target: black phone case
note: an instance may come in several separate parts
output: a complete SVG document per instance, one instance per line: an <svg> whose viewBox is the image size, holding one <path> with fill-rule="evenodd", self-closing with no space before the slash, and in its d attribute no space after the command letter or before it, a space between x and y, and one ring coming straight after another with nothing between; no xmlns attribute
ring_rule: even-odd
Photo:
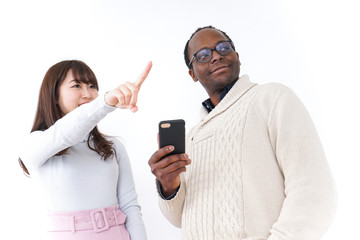
<svg viewBox="0 0 360 240"><path fill-rule="evenodd" d="M175 148L173 152L171 152L171 156L173 154L178 154L185 153L185 121L182 119L176 119L178 120L173 120L161 121L159 124L159 144L160 148L161 148L168 145L173 145Z"/></svg>

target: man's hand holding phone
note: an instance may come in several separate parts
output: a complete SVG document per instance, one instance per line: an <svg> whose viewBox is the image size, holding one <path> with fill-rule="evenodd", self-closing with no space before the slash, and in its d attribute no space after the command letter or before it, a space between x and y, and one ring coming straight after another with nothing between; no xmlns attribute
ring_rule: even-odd
<svg viewBox="0 0 360 240"><path fill-rule="evenodd" d="M191 162L188 155L185 152L185 124L184 120L173 120L163 121L159 123L159 136L158 140L160 149L155 152L150 159L148 163L149 163L152 172L160 183L162 189L162 193L164 197L168 197L172 195L180 185L180 173L185 172L186 170L186 166L190 164Z"/></svg>
<svg viewBox="0 0 360 240"><path fill-rule="evenodd" d="M186 166L190 164L191 161L186 153L173 155L167 155L174 151L174 146L166 146L158 150L153 154L148 163L149 163L152 172L160 183L163 191L162 193L164 197L168 197L172 195L180 185L180 173L185 172L186 170Z"/></svg>

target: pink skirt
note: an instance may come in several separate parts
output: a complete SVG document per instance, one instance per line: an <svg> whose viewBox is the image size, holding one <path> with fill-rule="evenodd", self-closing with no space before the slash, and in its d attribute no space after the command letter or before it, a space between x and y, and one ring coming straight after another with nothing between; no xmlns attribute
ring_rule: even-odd
<svg viewBox="0 0 360 240"><path fill-rule="evenodd" d="M129 234L125 226L126 215L122 213L117 205L106 208L69 212L60 212L50 213L48 216L48 224L49 222L48 235L49 239L56 240L130 240Z"/></svg>

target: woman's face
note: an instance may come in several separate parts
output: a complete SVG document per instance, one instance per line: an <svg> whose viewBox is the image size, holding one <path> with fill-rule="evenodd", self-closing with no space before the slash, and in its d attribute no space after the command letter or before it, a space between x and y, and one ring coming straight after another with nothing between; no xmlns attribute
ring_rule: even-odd
<svg viewBox="0 0 360 240"><path fill-rule="evenodd" d="M95 99L98 95L98 91L92 84L88 83L81 82L76 80L71 69L67 73L67 74L64 80L61 84L59 88L59 96L58 103L64 115L65 115L81 105L88 103Z"/></svg>

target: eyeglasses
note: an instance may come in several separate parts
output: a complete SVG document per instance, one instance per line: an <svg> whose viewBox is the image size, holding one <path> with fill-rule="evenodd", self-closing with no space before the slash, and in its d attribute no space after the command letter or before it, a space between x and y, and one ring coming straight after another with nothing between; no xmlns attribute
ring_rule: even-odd
<svg viewBox="0 0 360 240"><path fill-rule="evenodd" d="M212 58L214 49L218 54L219 54L222 56L228 55L233 49L231 41L225 41L218 43L213 49L208 48L204 48L195 53L191 59L188 66L190 68L193 61L196 56L197 61L201 63L205 63L210 61Z"/></svg>

